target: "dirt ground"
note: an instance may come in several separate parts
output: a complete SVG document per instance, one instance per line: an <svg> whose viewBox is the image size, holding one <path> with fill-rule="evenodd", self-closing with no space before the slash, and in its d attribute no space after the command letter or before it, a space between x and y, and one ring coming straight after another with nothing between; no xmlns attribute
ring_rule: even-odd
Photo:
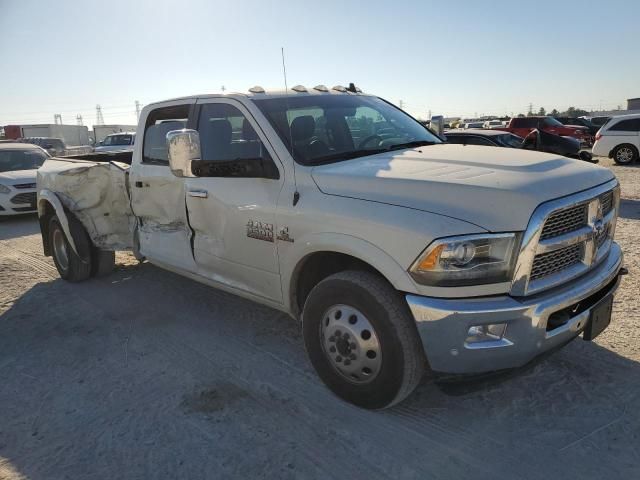
<svg viewBox="0 0 640 480"><path fill-rule="evenodd" d="M424 382L406 402L382 413L361 410L337 400L318 380L306 358L298 325L285 315L134 260L129 254L117 254L117 271L109 277L72 285L60 280L50 258L43 257L37 221L32 217L0 221L0 479L143 479L258 478L439 479L470 478L491 479L584 478L631 479L640 477L640 350L638 295L640 235L640 167L612 167L622 184L623 206L617 232L631 274L625 277L615 303L613 323L593 344L579 339L536 365L500 378L444 387Z"/></svg>

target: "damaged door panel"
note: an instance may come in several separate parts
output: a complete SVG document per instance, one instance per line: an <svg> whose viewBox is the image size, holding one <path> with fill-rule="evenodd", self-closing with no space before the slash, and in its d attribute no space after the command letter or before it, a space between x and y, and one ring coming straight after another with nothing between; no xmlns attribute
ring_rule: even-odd
<svg viewBox="0 0 640 480"><path fill-rule="evenodd" d="M132 248L135 222L131 209L127 185L130 166L124 163L114 162L97 163L84 161L55 159L48 161L47 169L38 172L38 184L40 192L47 191L53 193L64 207L76 216L85 227L95 246L107 250L126 250ZM60 217L65 212L57 212Z"/></svg>

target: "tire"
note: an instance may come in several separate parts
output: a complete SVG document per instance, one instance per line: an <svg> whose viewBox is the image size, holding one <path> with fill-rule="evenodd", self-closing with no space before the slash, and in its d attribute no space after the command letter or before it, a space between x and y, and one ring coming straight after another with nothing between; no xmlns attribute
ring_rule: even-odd
<svg viewBox="0 0 640 480"><path fill-rule="evenodd" d="M115 251L102 250L92 245L91 250L91 277L100 277L108 275L115 269Z"/></svg>
<svg viewBox="0 0 640 480"><path fill-rule="evenodd" d="M76 254L69 243L57 215L53 215L50 220L49 225L49 243L51 247L51 251L55 265L61 277L65 280L72 282L79 282L88 279L91 275L92 266L91 255L91 243L86 231L80 222L74 216L68 216L69 229L74 241L80 255Z"/></svg>
<svg viewBox="0 0 640 480"><path fill-rule="evenodd" d="M426 359L414 320L404 299L380 276L364 271L345 271L329 276L313 288L306 300L303 311L303 333L306 350L314 368L327 387L343 400L368 409L380 409L389 407L403 400L416 388L425 371Z"/></svg>
<svg viewBox="0 0 640 480"><path fill-rule="evenodd" d="M613 152L613 158L615 162L620 165L628 165L634 163L638 160L638 151L635 146L628 144L623 144L616 147Z"/></svg>

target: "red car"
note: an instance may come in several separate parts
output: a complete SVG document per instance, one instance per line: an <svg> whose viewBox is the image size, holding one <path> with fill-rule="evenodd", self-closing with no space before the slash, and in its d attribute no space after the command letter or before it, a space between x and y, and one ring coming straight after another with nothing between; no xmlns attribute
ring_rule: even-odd
<svg viewBox="0 0 640 480"><path fill-rule="evenodd" d="M516 117L512 118L507 126L501 129L509 132L524 138L533 130L536 129L556 135L576 138L585 146L591 146L592 142L592 138L587 127L579 126L570 126L564 125L554 118L547 116L530 116L528 117Z"/></svg>

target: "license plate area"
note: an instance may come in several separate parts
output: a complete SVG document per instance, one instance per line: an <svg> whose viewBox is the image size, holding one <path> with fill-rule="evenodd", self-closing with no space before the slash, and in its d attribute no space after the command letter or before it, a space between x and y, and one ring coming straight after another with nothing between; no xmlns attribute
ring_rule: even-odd
<svg viewBox="0 0 640 480"><path fill-rule="evenodd" d="M613 302L613 295L609 294L593 307L591 311L589 321L583 333L583 339L586 341L591 341L604 331L610 323L611 319Z"/></svg>

